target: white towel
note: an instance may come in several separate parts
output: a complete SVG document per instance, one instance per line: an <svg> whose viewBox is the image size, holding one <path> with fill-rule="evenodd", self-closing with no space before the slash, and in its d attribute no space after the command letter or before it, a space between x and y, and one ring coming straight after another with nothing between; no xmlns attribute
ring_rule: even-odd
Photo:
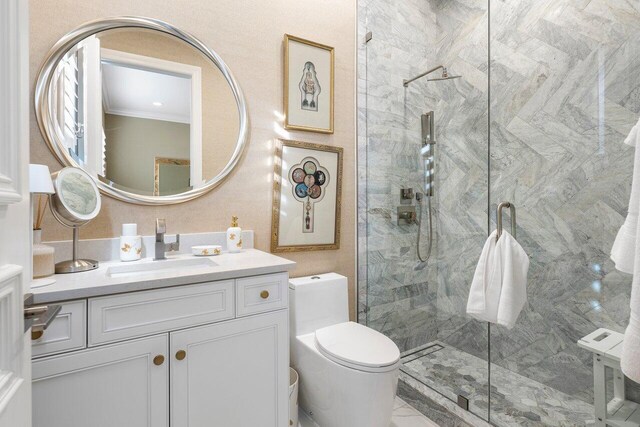
<svg viewBox="0 0 640 427"><path fill-rule="evenodd" d="M635 154L631 196L629 203L627 216L622 226L619 230L611 250L611 258L614 262L615 266L618 270L626 273L633 274L635 259L636 238L640 211L640 162L639 160L640 150L636 150ZM633 146L640 146L636 144L637 140L640 135L638 131L640 121L632 129L624 143Z"/></svg>
<svg viewBox="0 0 640 427"><path fill-rule="evenodd" d="M637 266L634 275L631 296L631 311L629 323L625 331L623 345L622 345L621 368L623 372L627 377L636 382L640 382L640 270Z"/></svg>
<svg viewBox="0 0 640 427"><path fill-rule="evenodd" d="M467 307L467 313L476 319L502 325L510 329L514 326L521 311L525 306L527 299L526 287L529 264L529 258L518 242L506 231L502 232L500 239L496 242L497 231L494 231L487 240L483 248L473 279L469 295Z"/></svg>
<svg viewBox="0 0 640 427"><path fill-rule="evenodd" d="M633 274L630 305L631 309L630 320L625 332L622 351L621 366L623 373L633 381L640 382L640 258L640 240L637 232L640 209L640 150L640 146L637 142L640 137L640 121L634 127L625 141L625 143L636 147L634 158L634 165L631 194L628 210L628 214L624 224L619 231L611 251L611 257L618 270Z"/></svg>

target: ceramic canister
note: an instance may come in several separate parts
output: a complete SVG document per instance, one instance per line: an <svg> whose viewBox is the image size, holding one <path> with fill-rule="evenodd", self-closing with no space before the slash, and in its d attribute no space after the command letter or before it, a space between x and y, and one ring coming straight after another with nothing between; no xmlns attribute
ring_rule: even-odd
<svg viewBox="0 0 640 427"><path fill-rule="evenodd" d="M137 235L137 228L136 224L123 224L123 232L120 241L119 253L120 253L120 261L133 261L141 259L142 255L142 240L141 236Z"/></svg>
<svg viewBox="0 0 640 427"><path fill-rule="evenodd" d="M55 271L54 252L54 248L41 243L41 230L36 228L33 232L33 278L39 278L53 275Z"/></svg>

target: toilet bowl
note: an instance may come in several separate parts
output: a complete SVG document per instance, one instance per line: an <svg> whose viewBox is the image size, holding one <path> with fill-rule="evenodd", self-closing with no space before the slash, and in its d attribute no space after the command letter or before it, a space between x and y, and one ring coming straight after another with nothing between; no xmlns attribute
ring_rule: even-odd
<svg viewBox="0 0 640 427"><path fill-rule="evenodd" d="M400 358L399 349L387 336L367 327L348 320L348 299L347 278L333 272L320 275L291 279L289 285L291 326L291 363L300 375L299 400L301 409L322 427L389 427L396 393Z"/></svg>

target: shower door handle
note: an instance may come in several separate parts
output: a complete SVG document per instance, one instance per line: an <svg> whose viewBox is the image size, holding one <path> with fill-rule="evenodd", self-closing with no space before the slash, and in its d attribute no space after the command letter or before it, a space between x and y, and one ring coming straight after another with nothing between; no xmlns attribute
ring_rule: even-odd
<svg viewBox="0 0 640 427"><path fill-rule="evenodd" d="M511 233L514 239L516 238L516 209L513 203L507 202L506 201L499 204L496 210L496 217L497 227L496 240L500 238L503 230L502 217L502 210L507 207L510 211Z"/></svg>

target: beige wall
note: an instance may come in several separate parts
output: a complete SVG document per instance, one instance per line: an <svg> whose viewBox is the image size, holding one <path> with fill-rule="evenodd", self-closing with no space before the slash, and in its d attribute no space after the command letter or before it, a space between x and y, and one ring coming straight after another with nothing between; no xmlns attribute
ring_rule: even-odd
<svg viewBox="0 0 640 427"><path fill-rule="evenodd" d="M141 233L152 234L154 218L166 217L169 232L197 232L226 230L231 215L239 215L242 228L256 230L256 245L258 249L269 251L272 196L273 142L275 138L283 137L344 147L343 195L341 216L342 238L340 250L285 255L298 263L294 276L334 271L349 277L352 318L355 281L355 205L356 201L355 180L355 0L326 0L321 2L306 0L241 1L233 0L218 0L211 2L204 0L142 0L135 2L128 0L31 0L31 14L30 53L32 88L47 51L63 35L86 21L108 16L139 15L165 20L196 36L216 51L227 62L245 93L251 118L251 142L239 166L222 186L200 199L181 205L162 207L149 207L130 205L104 197L102 211L97 219L80 231L81 238L92 238L118 236L122 222L138 222ZM282 131L282 40L285 32L335 47L336 59L335 92L335 135ZM60 168L43 141L32 113L31 122L31 162L48 164L54 170ZM72 234L47 215L43 230L45 240L68 239Z"/></svg>

